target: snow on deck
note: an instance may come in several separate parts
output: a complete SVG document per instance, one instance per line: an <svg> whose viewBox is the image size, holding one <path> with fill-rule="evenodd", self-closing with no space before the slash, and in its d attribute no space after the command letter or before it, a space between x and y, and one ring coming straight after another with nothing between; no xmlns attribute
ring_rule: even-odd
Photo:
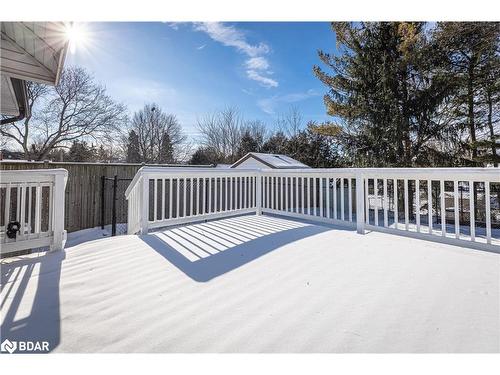
<svg viewBox="0 0 500 375"><path fill-rule="evenodd" d="M57 253L38 254L2 260L1 321L2 340L47 340L55 352L500 352L500 255L379 233L360 234L339 228L267 216L243 216L198 224L182 226L140 236L121 236L82 243Z"/></svg>

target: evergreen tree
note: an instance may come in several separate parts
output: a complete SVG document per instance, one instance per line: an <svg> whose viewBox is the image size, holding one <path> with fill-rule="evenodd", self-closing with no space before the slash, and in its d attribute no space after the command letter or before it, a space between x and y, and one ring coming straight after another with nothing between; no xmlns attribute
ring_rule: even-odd
<svg viewBox="0 0 500 375"><path fill-rule="evenodd" d="M345 23L332 24L341 52L338 56L319 51L320 60L334 73L327 72L315 65L314 73L330 90L324 97L328 114L335 118L332 122L315 128L319 134L334 136L350 154L351 164L359 166L411 166L424 164L430 148L436 153L442 152L434 146L436 141L449 135L444 130L448 124L437 116L450 89L448 82L439 73L439 62L426 35L423 23L380 22L355 24Z"/></svg>
<svg viewBox="0 0 500 375"><path fill-rule="evenodd" d="M286 154L287 150L287 144L288 140L284 133L279 131L273 135L263 144L262 148L262 152L268 153L279 154Z"/></svg>
<svg viewBox="0 0 500 375"><path fill-rule="evenodd" d="M126 161L130 163L138 163L143 161L141 156L139 144L139 138L137 134L133 129L129 133L126 156Z"/></svg>
<svg viewBox="0 0 500 375"><path fill-rule="evenodd" d="M434 34L439 53L443 55L446 63L445 67L448 77L454 84L454 91L452 97L454 123L458 131L466 131L467 137L465 146L469 153L472 164L481 164L486 161L498 162L496 152L496 139L498 132L495 128L498 118L500 76L498 62L499 56L500 24L493 22L439 22ZM483 129L487 129L487 137L482 137ZM489 156L484 154L491 149Z"/></svg>
<svg viewBox="0 0 500 375"><path fill-rule="evenodd" d="M292 157L309 166L315 168L329 168L342 166L342 162L335 142L332 137L320 134L316 131L317 124L309 123L306 129L298 132L298 133L290 138L287 143L287 154Z"/></svg>
<svg viewBox="0 0 500 375"><path fill-rule="evenodd" d="M83 141L73 141L71 146L68 152L65 156L65 161L82 162L89 162L96 161L96 150L94 145L88 146L87 142Z"/></svg>
<svg viewBox="0 0 500 375"><path fill-rule="evenodd" d="M252 152L259 152L259 144L258 140L254 138L251 134L249 130L246 130L243 135L240 142L240 145L237 151L237 159L239 159L247 154L247 153Z"/></svg>
<svg viewBox="0 0 500 375"><path fill-rule="evenodd" d="M166 164L175 162L174 161L173 157L174 151L173 145L167 132L164 132L161 141L159 159L159 163Z"/></svg>
<svg viewBox="0 0 500 375"><path fill-rule="evenodd" d="M189 162L189 164L194 165L206 165L215 164L219 162L218 157L218 153L211 149L206 147L199 147L193 154Z"/></svg>

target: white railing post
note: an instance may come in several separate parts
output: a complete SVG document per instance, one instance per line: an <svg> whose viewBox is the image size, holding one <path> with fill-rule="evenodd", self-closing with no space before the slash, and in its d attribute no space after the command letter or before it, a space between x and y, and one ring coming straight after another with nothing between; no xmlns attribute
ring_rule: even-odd
<svg viewBox="0 0 500 375"><path fill-rule="evenodd" d="M365 205L364 198L365 197L364 190L364 180L362 172L358 171L356 175L356 223L357 233L361 234L365 234L365 220L364 216L365 212L364 203Z"/></svg>
<svg viewBox="0 0 500 375"><path fill-rule="evenodd" d="M261 197L262 191L262 177L260 171L257 175L256 181L256 215L261 215L262 213L262 201Z"/></svg>
<svg viewBox="0 0 500 375"><path fill-rule="evenodd" d="M54 175L53 196L53 200L49 204L53 205L52 213L53 239L49 249L52 251L58 251L64 248L66 240L66 231L64 228L65 192L65 188L68 174L69 173L65 170Z"/></svg>
<svg viewBox="0 0 500 375"><path fill-rule="evenodd" d="M145 173L142 173L142 179L141 186L142 186L140 199L141 203L140 216L139 220L140 224L140 234L148 234L149 224L149 179ZM178 215L178 210L177 213Z"/></svg>

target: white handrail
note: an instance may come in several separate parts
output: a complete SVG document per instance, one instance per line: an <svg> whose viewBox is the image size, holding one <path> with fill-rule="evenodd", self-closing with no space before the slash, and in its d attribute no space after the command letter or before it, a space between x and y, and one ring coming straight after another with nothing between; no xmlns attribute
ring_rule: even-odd
<svg viewBox="0 0 500 375"><path fill-rule="evenodd" d="M500 208L491 206L495 198L490 191L493 184L500 184L500 168L390 168L288 169L213 169L159 168L143 167L136 175L125 193L129 203L129 233L145 233L152 228L250 212L275 214L336 224L354 228L361 234L368 230L385 232L478 248L499 251L500 241L497 229L492 227L491 214L500 215ZM475 186L474 194L469 193L471 183Z"/></svg>
<svg viewBox="0 0 500 375"><path fill-rule="evenodd" d="M0 241L2 254L23 250L49 246L51 250L62 250L66 241L66 233L64 226L65 189L68 173L65 169L38 169L36 170L16 170L0 171L0 204L2 208L0 224ZM10 225L10 229L19 222L19 231L7 233Z"/></svg>
<svg viewBox="0 0 500 375"><path fill-rule="evenodd" d="M137 172L125 193L128 203L128 234L138 233L145 234L150 229L164 226L184 223L211 218L224 217L242 213L257 212L257 170L232 169L168 168L143 167Z"/></svg>

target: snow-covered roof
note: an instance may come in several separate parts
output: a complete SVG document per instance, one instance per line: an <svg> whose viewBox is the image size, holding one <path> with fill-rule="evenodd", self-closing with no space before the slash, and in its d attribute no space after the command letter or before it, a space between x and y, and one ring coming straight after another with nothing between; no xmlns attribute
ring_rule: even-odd
<svg viewBox="0 0 500 375"><path fill-rule="evenodd" d="M255 152L250 152L240 159L233 164L232 164L231 168L234 168L251 158L252 158L272 169L291 169L310 168L310 167L286 155L280 154L259 153Z"/></svg>

